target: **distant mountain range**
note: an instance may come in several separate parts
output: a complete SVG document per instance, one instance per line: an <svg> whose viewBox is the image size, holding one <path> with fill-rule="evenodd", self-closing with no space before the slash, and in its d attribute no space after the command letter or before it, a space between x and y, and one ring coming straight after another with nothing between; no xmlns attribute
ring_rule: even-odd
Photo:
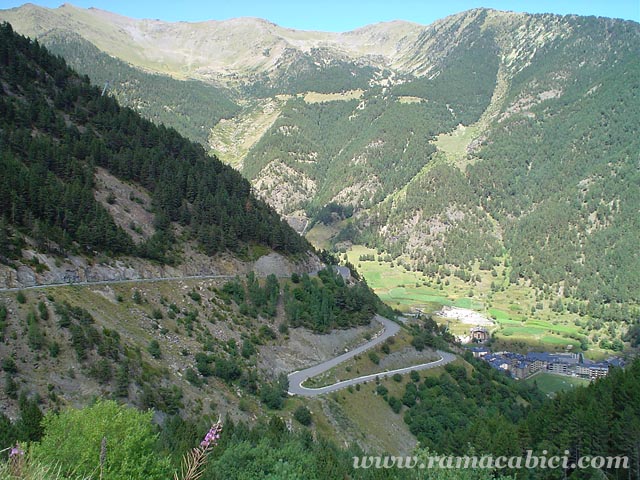
<svg viewBox="0 0 640 480"><path fill-rule="evenodd" d="M309 32L286 29L260 19L247 18L196 23L133 20L107 12L64 5L54 10L27 5L0 13L20 33L34 36L66 59L117 98L153 120L171 125L240 170L252 183L254 190L301 231L309 231L318 220L328 224L336 234L333 241L363 243L410 258L414 267L434 270L446 265L471 271L473 264L487 270L498 263L508 264L510 282L523 282L603 306L640 302L640 260L637 247L640 212L639 136L640 25L634 22L591 17L520 14L481 9L467 11L424 26L402 21L377 24L346 33Z"/></svg>

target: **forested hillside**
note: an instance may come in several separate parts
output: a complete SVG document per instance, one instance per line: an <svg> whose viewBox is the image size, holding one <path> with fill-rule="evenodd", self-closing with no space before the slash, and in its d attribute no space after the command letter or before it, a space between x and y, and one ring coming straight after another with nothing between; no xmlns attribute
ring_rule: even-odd
<svg viewBox="0 0 640 480"><path fill-rule="evenodd" d="M546 451L548 456L567 455L571 464L583 456L628 456L628 469L610 469L606 474L612 478L632 478L640 472L640 429L639 390L640 361L636 360L624 370L616 368L606 377L588 386L562 393L551 399L544 399L536 389L511 380L482 362L476 362L468 354L467 359L477 369L471 374L463 367L448 365L439 377L426 378L423 382L406 384L398 406L404 409L404 420L423 445L430 450L465 455L472 451L496 455L517 456L528 450L536 452ZM550 479L555 478L593 478L596 470L556 470L509 471L519 478Z"/></svg>
<svg viewBox="0 0 640 480"><path fill-rule="evenodd" d="M469 363L447 366L439 374L423 377L415 371L409 379L378 381L373 395L388 402L391 410L400 413L421 442L412 454L413 462L419 464L436 455L454 456L489 455L525 459L529 450L537 458L566 457L568 466L549 467L460 469L438 468L438 459L434 468L382 468L354 469L354 458L367 454L354 445L340 446L312 432L313 424L296 415L296 422L288 424L278 415L249 423L233 421L229 416L222 418L222 432L203 472L202 479L245 479L276 478L308 479L341 478L448 479L487 480L493 478L550 479L613 478L621 480L637 476L640 454L639 406L640 362L636 361L624 370L617 369L588 387L580 387L551 399L545 398L533 387L526 387L468 356ZM58 413L49 412L44 419L36 401L21 400L20 416L14 423L0 414L0 440L9 445L16 439L33 442L24 469L32 475L33 469L56 464L62 469L59 478L75 479L78 473L88 474L98 467L102 440L123 448L108 448L105 478L117 478L126 473L161 479L179 468L181 456L199 443L217 417L205 414L189 420L170 414L159 427L151 422L152 412L144 413L104 399L82 409L67 408ZM590 459L597 456L628 459L614 468L607 466L578 469L570 466L581 458ZM0 472L12 471L10 463L0 463ZM315 411L311 419L317 422L321 414ZM401 397L391 394L399 388Z"/></svg>
<svg viewBox="0 0 640 480"><path fill-rule="evenodd" d="M359 93L325 101L299 97L288 100L277 120L244 159L243 171L262 194L284 214L304 210L312 219L330 202L356 212L337 238L376 247L397 256L405 254L420 269L446 264L470 269L476 261L487 267L504 262L504 252L509 256L510 282L562 289L565 296L592 302L597 317L599 305L637 303L640 296L640 259L632 245L639 229L640 192L636 159L639 150L636 108L638 101L638 67L634 54L640 41L638 24L604 19L544 16L527 16L517 38L504 37L516 20L484 11L475 11L451 23L462 28L459 38L447 45L441 36L437 47L447 53L431 66L429 75L395 81L389 77ZM472 129L452 145L444 146L439 137L461 125ZM549 37L534 51L525 52L524 38L535 38L538 31L548 31ZM583 48L587 37L594 48ZM513 57L500 59L500 51Z"/></svg>
<svg viewBox="0 0 640 480"><path fill-rule="evenodd" d="M210 255L226 250L240 252L248 243L256 243L287 253L305 252L309 247L272 209L252 195L249 183L233 170L206 154L202 146L184 139L173 129L155 125L130 109L119 106L116 100L90 85L88 78L76 75L60 57L55 57L37 43L15 34L9 24L2 24L0 58L2 82L0 101L2 169L5 173L0 181L0 207L4 234L1 253L5 258L18 255L22 233L33 237L42 250L56 253L77 252L91 255L96 251L114 254L133 254L166 262L173 259L172 250L175 238L173 225L177 224ZM151 193L155 233L143 243L135 244L94 197L94 170L98 165L121 180L139 184Z"/></svg>
<svg viewBox="0 0 640 480"><path fill-rule="evenodd" d="M287 165L282 170L296 173L284 177L285 185L291 192L284 213L303 208L313 212L332 200L343 205L367 208L377 204L388 195L399 189L418 173L435 149L428 141L445 125L451 128L456 124L455 117L448 112L445 103L401 103L395 96L383 95L381 88L367 91L362 99L309 104L298 98L289 101L278 119L252 150L245 160L243 172L256 183L260 191L268 199L275 198L269 188L276 174L268 164Z"/></svg>
<svg viewBox="0 0 640 480"><path fill-rule="evenodd" d="M251 76L246 80L242 90L252 96L263 97L268 97L279 94L298 94L311 91L329 94L329 93L368 88L369 84L377 70L371 66L364 63L354 62L347 58L336 58L332 53L321 48L313 48L309 52L302 53L293 49L286 50L275 71L271 76L266 74Z"/></svg>
<svg viewBox="0 0 640 480"><path fill-rule="evenodd" d="M461 271L461 277L487 279L495 267L505 273L505 288L521 286L550 294L597 319L632 321L640 298L640 259L634 244L639 230L640 194L637 163L638 141L638 55L640 27L636 22L592 17L523 14L476 8L424 26L395 21L340 34L294 31L255 18L197 24L129 19L95 9L85 10L66 5L52 11L29 5L0 13L58 50L101 87L107 79L113 83L107 94L123 99L145 116L178 128L240 168L258 196L307 234L316 224L326 242L344 250L350 243L375 248L396 261L423 272ZM230 242L218 230L195 229L211 252ZM150 75L151 70L181 79Z"/></svg>
<svg viewBox="0 0 640 480"><path fill-rule="evenodd" d="M239 107L231 99L231 93L215 86L194 80L189 81L177 80L166 75L152 74L133 67L118 59L106 54L78 35L67 32L52 31L39 40L53 53L62 56L70 67L89 76L93 84L101 86L123 106L130 107L144 117L156 123L175 128L180 134L203 145L207 142L210 128L222 118L230 118L239 111Z"/></svg>
<svg viewBox="0 0 640 480"><path fill-rule="evenodd" d="M489 108L490 116L477 126L482 133L429 158L431 163L410 181L400 196L388 198L358 218L340 238L348 238L412 257L417 265L446 264L470 267L477 260L489 267L504 251L510 256L510 282L524 282L538 288L561 288L564 296L591 301L595 316L603 316L597 305L637 303L640 296L640 257L633 246L639 230L640 192L637 161L640 126L637 115L639 71L635 55L640 37L638 24L591 18L562 19L570 25L572 34L547 41L530 63L511 77L500 99ZM584 51L582 38L594 43L594 48Z"/></svg>
<svg viewBox="0 0 640 480"><path fill-rule="evenodd" d="M633 247L640 229L640 172L638 164L640 122L636 106L640 100L640 67L634 57L619 57L593 79L585 66L572 82L567 82L561 97L531 108L529 118L514 116L506 120L492 131L486 145L477 152L481 161L469 168L468 178L484 209L504 226L504 242L513 257L512 281L522 277L539 286L563 282L568 295L600 302L638 302L640 298L640 257Z"/></svg>

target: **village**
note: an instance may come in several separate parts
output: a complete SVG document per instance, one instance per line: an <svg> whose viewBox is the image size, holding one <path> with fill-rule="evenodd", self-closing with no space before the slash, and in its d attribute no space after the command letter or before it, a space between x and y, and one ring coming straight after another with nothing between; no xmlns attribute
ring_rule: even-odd
<svg viewBox="0 0 640 480"><path fill-rule="evenodd" d="M543 352L529 352L525 354L506 351L493 352L484 344L491 339L491 332L490 327L495 323L480 314L467 309L452 307L446 307L436 313L442 318L449 319L453 318L464 324L471 324L468 335L457 335L459 342L467 345L474 357L484 360L492 367L505 373L518 380L523 380L542 372L592 380L607 376L611 367L624 367L624 359L614 356L601 361L594 361L584 357L583 352L577 353L569 351L557 353Z"/></svg>
<svg viewBox="0 0 640 480"><path fill-rule="evenodd" d="M504 372L517 379L526 379L539 372L545 372L593 380L606 376L612 367L624 367L624 360L618 357L611 357L605 360L597 362L588 359L581 353L565 353L531 352L523 354L505 351L497 352L491 352L486 346L474 346L469 349L475 358L479 358L487 362L491 367Z"/></svg>

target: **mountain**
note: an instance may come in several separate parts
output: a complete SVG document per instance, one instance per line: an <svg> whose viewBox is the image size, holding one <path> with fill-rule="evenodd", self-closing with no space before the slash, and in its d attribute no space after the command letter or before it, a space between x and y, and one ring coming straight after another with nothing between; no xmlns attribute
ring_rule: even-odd
<svg viewBox="0 0 640 480"><path fill-rule="evenodd" d="M158 124L162 123L175 129L184 136L203 145L207 143L211 126L223 119L231 118L241 110L235 102L230 91L196 80L181 81L164 75L155 74L137 69L116 58L101 51L89 42L76 35L52 32L40 39L49 50L62 56L71 67L88 75L94 83L100 86L122 104L134 109L144 117Z"/></svg>
<svg viewBox="0 0 640 480"><path fill-rule="evenodd" d="M333 267L325 269L311 246L267 205L252 194L250 184L234 169L207 155L201 145L183 138L173 129L157 126L101 91L38 43L15 33L7 22L0 25L0 167L4 173L0 180L0 373L4 387L0 392L0 442L36 439L30 434L14 438L6 415L14 417L28 405L37 421L30 433L39 432L39 405L50 410L89 403L92 398L111 398L168 415L200 416L203 407L246 420L267 409L282 410L288 389L286 373L305 363L315 363L347 344L376 334L375 313L393 314L354 273L339 274ZM358 328L328 337L334 329ZM288 331L303 324L308 330ZM322 255L325 262L334 262L330 255Z"/></svg>
<svg viewBox="0 0 640 480"><path fill-rule="evenodd" d="M233 82L232 76L268 74L282 75L287 72L275 72L305 58L312 58L311 53L325 51L332 57L352 60L365 56L375 58L380 65L405 42L411 43L421 29L419 25L402 22L393 22L342 34L290 30L258 18L241 18L224 21L211 21L196 23L169 23L157 20L136 20L94 8L82 9L66 3L54 11L28 4L20 8L3 11L3 19L10 22L16 30L37 38L55 30L75 32L102 50L131 64L183 77Z"/></svg>
<svg viewBox="0 0 640 480"><path fill-rule="evenodd" d="M272 249L285 255L299 254L301 259L311 251L309 244L292 230L270 207L252 195L250 184L234 170L206 154L200 145L186 140L174 130L156 126L89 84L89 80L74 73L61 58L52 56L40 45L14 35L8 23L3 27L1 115L3 176L0 185L2 239L0 252L3 262L10 265L13 260L22 261L23 249L28 248L65 261L75 255L95 258L102 255L136 257L176 266L191 259L183 256L190 251L210 257L227 252L249 259L252 250L267 252Z"/></svg>
<svg viewBox="0 0 640 480"><path fill-rule="evenodd" d="M31 442L26 456L19 445L0 459L0 477L69 478L99 474L105 478L168 478L181 468L183 455L207 457L209 450L194 450L216 419L223 422L222 435L202 469L202 478L417 478L413 469L356 468L366 451L406 453L413 449L419 463L439 454L518 455L530 449L547 455L627 457L629 469L600 464L597 474L628 477L639 473L640 360L631 361L624 370L613 366L607 377L548 400L534 385L516 381L467 353L430 370L390 375L390 369L433 361L433 347L459 351L449 330L429 316L408 319L395 336L383 339L377 326L366 322L376 313L392 314L352 270L329 268L316 272L266 275L274 263L309 271L313 256L309 245L252 193L249 182L173 129L152 124L76 73L38 43L15 34L7 23L0 30L0 271L41 277L81 263L84 274L100 269L155 270L154 278L66 279L72 285L0 290L0 446ZM571 102L547 111L548 103L520 108L530 113L482 131L486 138L470 150L477 158L456 157L455 140L482 128L483 112L478 124L438 138L431 150L432 164L412 178L389 209L386 197L368 208L372 215L410 212L412 200L436 210L443 207L418 189L439 188L447 204L472 209L478 183L491 193L476 210L478 232L488 238L502 223L546 205L554 196L540 193L526 176L536 174L538 182L562 198L583 173L576 165L547 164L547 176L535 167L556 149L570 149L585 170L601 175L579 182L582 204L567 203L568 216L595 203L594 229L578 239L590 248L601 248L602 262L613 262L634 240L622 230L635 227L632 217L637 171L610 158L634 154L636 143L618 144L627 124L616 125L617 113L635 100L636 76L625 62L613 63L599 87L581 96L581 86L565 86L562 95L579 96L580 108ZM286 373L329 359L331 370L309 380L315 384L364 375L368 381L316 398L290 397ZM363 222L364 208L330 202L314 214L319 222L332 223L337 216L353 218L350 235L377 235ZM544 122L582 134L584 146L541 133L525 142ZM404 82L403 104L416 106L420 88L439 90L438 83L423 83ZM494 169L507 172L524 193L506 198ZM578 473L542 467L525 471L530 478L575 477ZM193 278L162 279L184 265L197 269L205 257L211 262ZM521 243L537 253L546 249L533 243L539 228L534 215ZM524 472L475 469L462 475L479 480ZM341 353L365 341L371 349L340 364L334 362ZM609 151L608 171L587 153ZM524 165L508 134L529 149ZM511 273L527 266L510 251ZM451 473L436 468L429 477L451 479ZM426 104L425 111L444 114L442 106ZM549 209L545 221L556 222L557 210ZM396 121L417 121L396 110ZM465 220L458 211L450 210L450 220ZM462 90L471 100L481 88ZM638 325L627 333L637 344ZM504 247L515 230L502 232ZM436 126L418 114L426 130ZM492 65L486 65L480 76L491 75ZM590 119L598 115L602 125L594 127ZM601 262L598 274L606 275L608 267ZM597 475L593 467L578 475ZM482 247L468 255L482 257Z"/></svg>
<svg viewBox="0 0 640 480"><path fill-rule="evenodd" d="M521 14L476 8L424 26L405 22L376 24L346 33L305 32L286 29L260 19L248 18L192 24L130 19L95 9L84 10L68 5L52 10L26 5L0 14L21 32L37 36L70 59L89 44L137 69L205 83L232 102L221 119L210 118L208 147L250 180L255 191L301 231L308 232L322 217L337 234L333 242L365 244L404 258L416 269L438 272L441 266L472 272L476 264L487 274L494 265L505 265L509 281L552 291L588 304L592 314L623 319L629 316L625 306L640 301L640 260L635 245L640 201L637 163L639 124L636 115L640 26L635 22L591 17ZM76 64L101 83L111 75L88 55ZM204 118L197 121L191 137L201 139ZM156 98L155 111L172 108Z"/></svg>

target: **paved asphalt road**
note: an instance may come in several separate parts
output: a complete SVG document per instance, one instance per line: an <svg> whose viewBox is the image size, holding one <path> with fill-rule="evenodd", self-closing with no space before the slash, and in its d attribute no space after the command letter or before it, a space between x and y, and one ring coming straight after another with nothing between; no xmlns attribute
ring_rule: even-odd
<svg viewBox="0 0 640 480"><path fill-rule="evenodd" d="M119 284L142 283L168 281L188 280L197 279L233 279L238 275L195 275L193 276L169 277L141 278L137 279L108 280L98 281L67 282L63 283L40 284L29 286L6 288L0 288L0 292L16 292L21 290L42 289L64 286L83 286L104 285Z"/></svg>
<svg viewBox="0 0 640 480"><path fill-rule="evenodd" d="M190 280L197 279L201 280L212 279L233 279L239 276L239 273L232 275L207 274L187 276L167 277L140 278L136 279L122 279L87 281L73 282L64 282L44 284L40 284L20 287L0 288L0 292L15 292L23 290L42 289L65 286L85 286L102 285L121 284L142 283L168 281ZM309 274L311 276L317 275L317 271ZM257 276L262 276L258 274Z"/></svg>
<svg viewBox="0 0 640 480"><path fill-rule="evenodd" d="M307 388L300 385L307 379L318 375L384 341L397 333L400 329L399 325L377 314L374 318L384 325L384 331L370 341L350 351L319 364L303 370L293 372L288 375L289 385L289 394L309 397L327 393L371 380L377 377L382 378L398 373L407 373L413 370L423 370L447 364L457 358L453 354L437 350L440 360L431 362L359 377L319 388Z"/></svg>

